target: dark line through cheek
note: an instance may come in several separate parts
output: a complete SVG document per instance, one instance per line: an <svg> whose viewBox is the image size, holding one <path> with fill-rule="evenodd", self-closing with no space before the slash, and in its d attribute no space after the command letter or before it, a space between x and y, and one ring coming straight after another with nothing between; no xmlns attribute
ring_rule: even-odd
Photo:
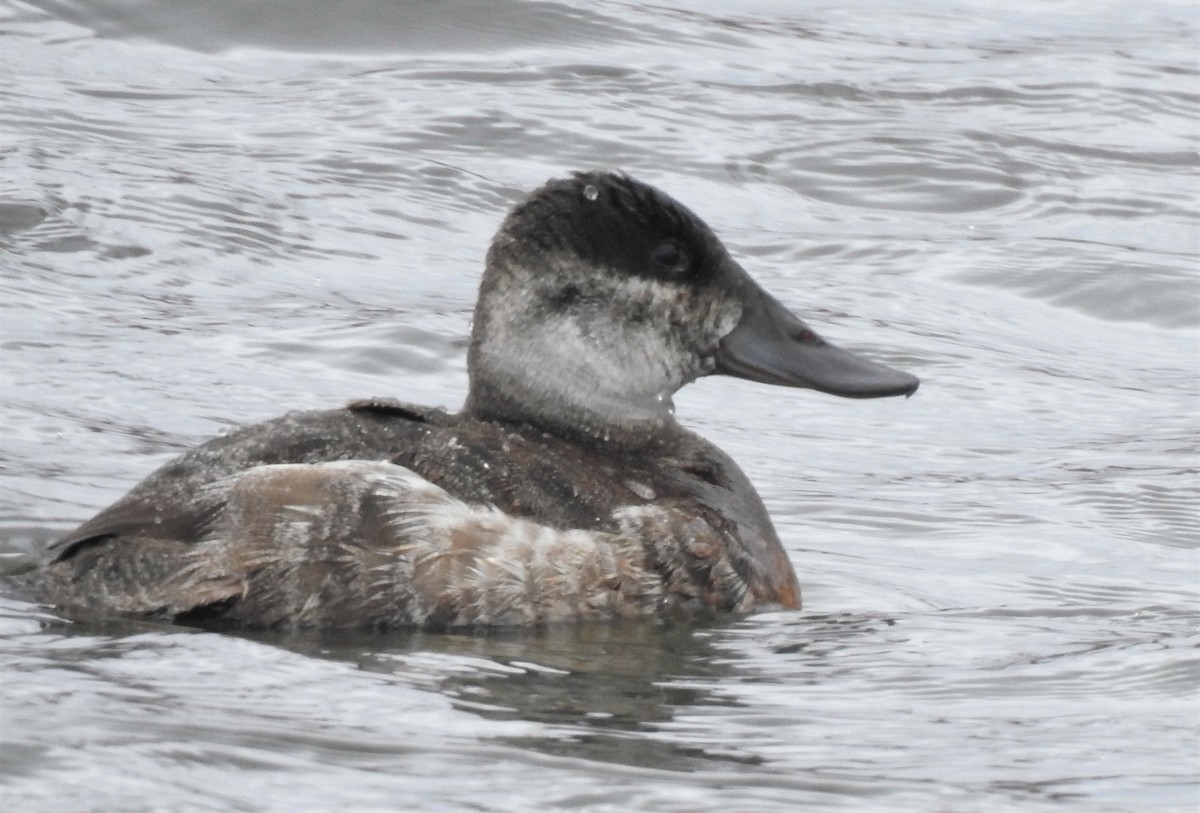
<svg viewBox="0 0 1200 813"><path fill-rule="evenodd" d="M547 298L548 303L557 308L566 309L575 306L579 302L582 297L582 292L578 285L572 283L565 286L561 289L554 292Z"/></svg>

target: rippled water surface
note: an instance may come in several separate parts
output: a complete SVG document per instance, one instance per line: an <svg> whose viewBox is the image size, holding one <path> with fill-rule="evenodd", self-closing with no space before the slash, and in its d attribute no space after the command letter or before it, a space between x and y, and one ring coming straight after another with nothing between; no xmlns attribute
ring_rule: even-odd
<svg viewBox="0 0 1200 813"><path fill-rule="evenodd" d="M902 4L519 2L0 0L0 554L11 572L178 451L236 424L373 394L456 407L465 393L465 339L483 251L506 206L548 177L585 166L621 167L667 190L706 217L754 276L833 340L921 375L923 389L909 401L855 402L730 380L702 380L677 397L679 418L730 451L760 488L805 586L806 609L693 628L605 627L491 636L237 637L150 625L69 625L10 589L0 590L0 797L4 810L724 810L1195 810L1198 743L1198 529L1200 73L1196 7L1188 2L913 2Z"/></svg>

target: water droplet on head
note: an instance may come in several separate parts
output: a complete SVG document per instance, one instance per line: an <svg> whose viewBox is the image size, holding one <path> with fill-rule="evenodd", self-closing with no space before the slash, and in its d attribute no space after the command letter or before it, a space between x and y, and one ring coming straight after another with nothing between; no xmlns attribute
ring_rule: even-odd
<svg viewBox="0 0 1200 813"><path fill-rule="evenodd" d="M598 188L594 185L588 184L583 187L583 194L586 199L590 201L595 201L598 197Z"/></svg>

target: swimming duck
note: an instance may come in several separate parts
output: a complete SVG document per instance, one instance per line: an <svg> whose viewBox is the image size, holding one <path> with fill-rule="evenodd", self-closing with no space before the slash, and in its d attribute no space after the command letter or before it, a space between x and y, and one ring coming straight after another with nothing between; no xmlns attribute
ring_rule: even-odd
<svg viewBox="0 0 1200 813"><path fill-rule="evenodd" d="M671 395L700 376L719 374L861 399L914 393L918 379L829 344L753 281L699 217L664 193L621 173L587 172L548 182L510 210L487 254L468 352L469 394L459 414L388 399L355 400L342 409L292 413L215 438L163 466L117 502L53 545L40 585L44 600L75 616L124 614L205 626L452 629L614 619L710 611L744 612L801 606L797 577L757 493L732 458L675 421Z"/></svg>

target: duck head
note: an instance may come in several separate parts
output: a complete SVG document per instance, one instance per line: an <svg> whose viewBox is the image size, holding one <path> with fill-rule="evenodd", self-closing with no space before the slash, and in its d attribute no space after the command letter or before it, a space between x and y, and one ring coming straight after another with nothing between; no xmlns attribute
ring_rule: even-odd
<svg viewBox="0 0 1200 813"><path fill-rule="evenodd" d="M723 374L771 384L809 388L844 397L867 398L913 394L919 379L831 345L753 281L701 219L665 193L620 173L588 172L548 182L512 209L491 244L475 312L468 360L470 391L465 411L479 417L527 423L547 429L612 440L644 437L673 422L672 393L702 375Z"/></svg>

